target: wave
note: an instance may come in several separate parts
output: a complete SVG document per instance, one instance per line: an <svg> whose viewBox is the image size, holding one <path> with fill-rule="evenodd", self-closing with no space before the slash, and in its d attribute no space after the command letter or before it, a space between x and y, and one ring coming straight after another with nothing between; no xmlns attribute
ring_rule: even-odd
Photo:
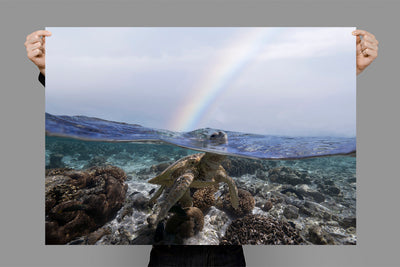
<svg viewBox="0 0 400 267"><path fill-rule="evenodd" d="M110 121L102 119L84 116L62 116L46 113L46 135L71 138L88 141L119 142L138 142L167 143L181 147L205 152L259 159L296 159L318 157L337 155L353 155L356 151L356 137L294 137L270 135L264 135L227 131L219 129L206 128L188 132L176 132L160 129L149 128L136 124L132 124ZM227 133L228 137L228 144L218 145L209 141L209 136L213 133L221 130Z"/></svg>

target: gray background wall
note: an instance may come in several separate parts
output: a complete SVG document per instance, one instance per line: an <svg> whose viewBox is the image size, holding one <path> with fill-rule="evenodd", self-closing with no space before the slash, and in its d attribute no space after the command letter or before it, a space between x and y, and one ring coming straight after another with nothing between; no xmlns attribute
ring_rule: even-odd
<svg viewBox="0 0 400 267"><path fill-rule="evenodd" d="M397 47L400 43L398 31L400 3L396 1L381 0L369 1L353 0L341 1L317 0L245 1L127 1L118 0L112 1L87 0L75 1L39 1L1 0L0 7L1 47L0 51L1 69L0 109L1 127L0 149L1 153L0 208L1 215L0 224L0 266L146 266L151 246L44 246L44 90L37 81L37 70L26 57L24 42L27 34L47 26L354 26L374 33L380 43L379 58L358 78L357 93L357 220L358 246L306 246L302 247L246 246L245 253L248 266L398 266L399 238L398 224L399 220L398 196L400 183L398 174L399 134L398 106L399 96L397 89L399 57Z"/></svg>

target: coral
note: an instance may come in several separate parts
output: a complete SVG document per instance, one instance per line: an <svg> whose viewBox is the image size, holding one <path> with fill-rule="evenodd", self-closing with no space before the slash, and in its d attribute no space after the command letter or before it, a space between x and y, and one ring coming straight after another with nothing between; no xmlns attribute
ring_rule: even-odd
<svg viewBox="0 0 400 267"><path fill-rule="evenodd" d="M251 193L247 191L242 189L238 189L239 203L239 209L236 210L232 207L230 199L230 195L229 193L219 202L218 206L223 209L236 216L241 217L247 214L251 213L255 206L255 202L254 198L251 194Z"/></svg>
<svg viewBox="0 0 400 267"><path fill-rule="evenodd" d="M202 230L204 226L204 216L201 210L195 207L191 207L187 208L184 208L185 214L176 213L167 221L165 229L167 233L174 234L181 238L186 238L194 236Z"/></svg>
<svg viewBox="0 0 400 267"><path fill-rule="evenodd" d="M49 171L45 181L46 207L46 244L64 244L79 236L86 235L95 230L114 217L124 202L127 189L127 185L125 184L126 176L123 170L112 166L105 167L96 167L83 171L78 171L66 169L61 169Z"/></svg>
<svg viewBox="0 0 400 267"><path fill-rule="evenodd" d="M269 200L263 205L262 210L267 212L268 211L272 209L273 208L273 204L271 200Z"/></svg>
<svg viewBox="0 0 400 267"><path fill-rule="evenodd" d="M296 245L305 243L304 239L299 234L297 230L289 223L277 220L271 217L267 217L258 215L248 215L232 222L227 229L224 237L220 243L220 245L243 245L247 244L256 245L264 244L279 245Z"/></svg>
<svg viewBox="0 0 400 267"><path fill-rule="evenodd" d="M214 186L209 186L204 188L196 190L196 191L193 195L192 200L193 198L193 206L199 208L202 212L206 213L206 212L211 206L215 205L215 197L214 195L217 190Z"/></svg>

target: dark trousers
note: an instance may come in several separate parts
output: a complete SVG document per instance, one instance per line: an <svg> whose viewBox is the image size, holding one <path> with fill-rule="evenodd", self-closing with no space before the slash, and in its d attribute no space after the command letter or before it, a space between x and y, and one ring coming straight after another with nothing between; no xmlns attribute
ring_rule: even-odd
<svg viewBox="0 0 400 267"><path fill-rule="evenodd" d="M246 265L242 246L237 245L233 246L215 246L207 245L185 246L178 246L154 245L150 255L150 261L148 267L187 267L245 267Z"/></svg>

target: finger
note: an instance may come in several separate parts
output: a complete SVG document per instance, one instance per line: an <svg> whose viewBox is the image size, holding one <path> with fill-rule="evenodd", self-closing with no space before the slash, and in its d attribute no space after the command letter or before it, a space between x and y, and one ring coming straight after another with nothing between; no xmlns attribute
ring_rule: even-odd
<svg viewBox="0 0 400 267"><path fill-rule="evenodd" d="M35 32L34 31L33 36L43 36L41 37L46 36L50 36L53 34L49 31L44 30L40 30Z"/></svg>
<svg viewBox="0 0 400 267"><path fill-rule="evenodd" d="M41 56L43 54L41 50L40 49L36 49L34 50L29 52L28 54L28 58L33 59L35 57Z"/></svg>
<svg viewBox="0 0 400 267"><path fill-rule="evenodd" d="M370 51L369 52L369 57L372 57L370 58L375 59L378 55L377 51L373 50L372 50Z"/></svg>
<svg viewBox="0 0 400 267"><path fill-rule="evenodd" d="M27 51L31 51L36 49L40 49L42 46L41 42L36 42L38 43L28 45L27 47Z"/></svg>
<svg viewBox="0 0 400 267"><path fill-rule="evenodd" d="M360 35L359 37L357 34L356 39L356 44L359 44L361 41Z"/></svg>
<svg viewBox="0 0 400 267"><path fill-rule="evenodd" d="M40 40L32 43L25 42L24 44L27 50L29 50L33 47L37 45L42 45L41 41Z"/></svg>
<svg viewBox="0 0 400 267"><path fill-rule="evenodd" d="M364 49L366 50L363 50L363 55L366 57L371 57L373 59L377 57L377 51L368 49Z"/></svg>
<svg viewBox="0 0 400 267"><path fill-rule="evenodd" d="M33 36L29 38L28 37L25 43L26 44L30 44L38 42L40 42L43 40L38 36Z"/></svg>
<svg viewBox="0 0 400 267"><path fill-rule="evenodd" d="M362 30L356 30L351 33L356 36L360 35L364 36L363 35L371 34L369 32Z"/></svg>
<svg viewBox="0 0 400 267"><path fill-rule="evenodd" d="M362 41L361 44L362 49L368 48L374 50L378 50L378 46L375 44L370 42Z"/></svg>
<svg viewBox="0 0 400 267"><path fill-rule="evenodd" d="M378 44L378 43L377 39L373 36L369 35L365 35L363 38L364 40L369 42Z"/></svg>
<svg viewBox="0 0 400 267"><path fill-rule="evenodd" d="M37 37L44 36L50 36L53 34L49 31L43 30L39 30L34 32L33 32L26 37L27 40L33 38L31 37L39 36Z"/></svg>

